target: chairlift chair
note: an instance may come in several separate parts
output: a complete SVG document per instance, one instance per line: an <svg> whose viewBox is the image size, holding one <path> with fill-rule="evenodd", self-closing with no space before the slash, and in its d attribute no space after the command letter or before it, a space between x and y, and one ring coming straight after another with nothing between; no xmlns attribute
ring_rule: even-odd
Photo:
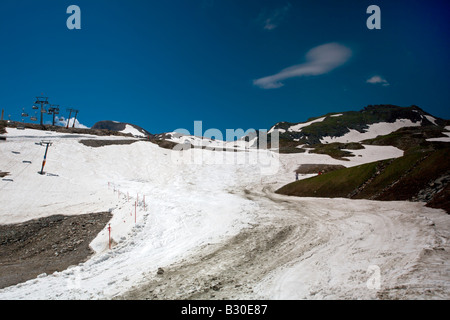
<svg viewBox="0 0 450 320"><path fill-rule="evenodd" d="M23 107L22 111L23 109L21 116L24 117L28 117L29 116L28 113L25 112Z"/></svg>

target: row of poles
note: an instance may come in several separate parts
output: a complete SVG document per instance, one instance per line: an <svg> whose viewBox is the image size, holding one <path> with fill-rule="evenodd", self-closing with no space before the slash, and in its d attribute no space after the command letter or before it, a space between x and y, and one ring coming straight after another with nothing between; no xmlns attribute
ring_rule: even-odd
<svg viewBox="0 0 450 320"><path fill-rule="evenodd" d="M146 200L145 195L146 194L142 195L142 201L140 205L139 200L139 193L136 194L136 199L134 202L134 222L136 225L137 221L137 207L143 205L144 210L145 212L147 207L146 204ZM109 182L108 183L108 189L112 188L114 193L117 192L117 193L119 200L121 195L125 197L126 196L127 203L128 202L130 202L130 196L128 191L126 194L122 192L118 189L116 189L116 187L113 183ZM111 233L112 227L111 229L111 224L109 224L107 230L108 228L109 238L109 249L111 249L112 238L111 237Z"/></svg>

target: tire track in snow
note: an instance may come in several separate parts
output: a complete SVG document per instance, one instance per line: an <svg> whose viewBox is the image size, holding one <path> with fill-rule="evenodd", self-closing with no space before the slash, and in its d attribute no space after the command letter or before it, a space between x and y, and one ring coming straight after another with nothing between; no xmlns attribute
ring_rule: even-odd
<svg viewBox="0 0 450 320"><path fill-rule="evenodd" d="M426 288L427 297L449 297L448 270L448 250L442 249L448 238L435 230L424 216L428 214L438 216L448 225L448 217L442 217L442 213L425 208L420 204L401 202L379 202L363 200L294 198L274 194L268 187L250 190L246 188L241 192L243 197L253 201L258 205L258 223L242 230L239 234L218 244L204 246L186 259L165 267L162 275L146 274L147 282L115 298L120 299L353 299L414 298L423 296L420 288ZM440 238L438 250L431 250L430 256L436 257L436 251L441 265L435 264L436 270L430 275L424 267L423 250L436 242ZM373 274L369 271L373 265L380 269L380 288L370 288L368 282Z"/></svg>

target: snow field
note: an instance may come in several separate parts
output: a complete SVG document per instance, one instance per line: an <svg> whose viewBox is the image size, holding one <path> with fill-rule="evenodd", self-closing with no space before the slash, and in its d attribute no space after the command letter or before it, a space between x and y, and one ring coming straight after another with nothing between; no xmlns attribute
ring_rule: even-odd
<svg viewBox="0 0 450 320"><path fill-rule="evenodd" d="M34 144L35 140L8 142L10 149L20 150L20 159L31 155L32 164L17 177L13 169L10 176L15 180L4 187L0 199L11 199L2 209L1 219L2 223L12 223L52 214L75 214L111 210L114 216L110 222L115 245L112 250L108 250L108 232L105 228L90 245L98 253L86 263L73 268L81 285L82 290L67 290L65 278L68 274L63 272L29 281L30 287L23 285L15 286L19 292L25 289L26 293L17 293L18 297L35 299L104 298L121 291L140 280L144 272L175 261L197 247L236 233L252 219L253 203L232 193L237 181L253 181L259 174L259 168L255 166L248 177L238 175L239 165L226 164L220 165L213 161L211 165L180 165L177 161L180 152L162 149L151 143L141 142L125 146L111 146L100 148L88 148L79 143L77 139L65 138L50 146L46 170L58 176L42 176L37 173L43 151L42 147ZM136 224L134 222L134 203L138 194L146 196L146 210L143 209L143 198L139 199ZM204 152L203 160L214 159L218 155L212 151L190 150L184 154ZM20 165L20 160L13 161L17 153L7 158L2 157L1 168L16 163ZM2 153L8 154L8 148L2 148ZM171 160L170 153L177 153ZM127 193L132 195L129 203Z"/></svg>
<svg viewBox="0 0 450 320"><path fill-rule="evenodd" d="M408 119L397 119L396 122L391 123L381 122L372 124L368 126L369 128L362 133L358 131L353 129L349 129L349 132L342 136L338 137L324 137L319 141L322 143L329 143L338 142L342 143L353 142L358 142L367 139L371 139L376 137L380 135L385 135L393 132L403 127L418 126L422 125L420 121L414 122Z"/></svg>
<svg viewBox="0 0 450 320"><path fill-rule="evenodd" d="M120 132L127 134L125 133L130 133L134 136L141 137L145 137L146 135L142 133L138 130L132 126L128 124L126 124L125 129Z"/></svg>
<svg viewBox="0 0 450 320"><path fill-rule="evenodd" d="M322 199L304 198L295 200L306 209L304 214L315 219L313 237L302 239L303 246L316 242L317 245L308 248L287 264L272 272L258 283L254 290L263 299L378 299L386 292L390 298L427 298L424 288L432 288L436 290L433 298L441 299L447 296L449 274L433 271L425 275L417 271L418 265L423 264L423 255L426 250L434 253L441 248L449 249L447 228L449 219L435 210L423 207L418 203L392 202L382 202L362 200L349 201L345 199ZM424 263L436 265L443 263L439 256L430 254L430 259ZM446 219L439 227L438 236L433 226L433 219ZM396 288L401 288L398 293Z"/></svg>
<svg viewBox="0 0 450 320"><path fill-rule="evenodd" d="M368 146L361 150L350 150L358 155L346 161L335 160L328 156L309 153L280 155L267 151L218 152L200 149L190 149L182 152L163 149L149 142L93 148L82 145L77 141L87 136L12 130L8 128L8 141L0 143L0 170L10 172L10 181L0 181L0 223L14 223L56 214L78 214L110 210L114 214L110 222L114 247L108 250L108 231L106 227L90 244L96 253L85 263L0 290L0 299L111 299L151 280L159 267L166 267L201 255L209 244L220 246L245 230L252 229L295 228L276 254L272 254L269 262L262 260L247 269L253 290L236 294L240 299L377 298L380 293L391 290L400 284L420 288L409 292L409 296L421 297L421 287L437 288L436 296L449 297L448 259L439 260L436 248L448 248L449 217L443 211L426 208L420 203L368 201L364 200L297 198L273 194L278 187L295 180L294 170L302 163L322 163L349 166L403 155L402 151L392 147ZM255 238L248 246L232 252L232 256L204 268L218 269L225 273L228 267L252 250L252 243L264 245L266 234L254 231ZM36 143L44 138L52 140L45 171L51 175L39 175L44 149ZM378 266L380 273L380 289L369 289L366 284L372 273L367 270L372 266ZM180 281L194 281L202 276L188 273ZM424 262L437 268L431 272L420 272ZM134 215L134 204L138 197L136 221ZM424 261L424 250L431 252ZM267 268L263 277L259 268Z"/></svg>

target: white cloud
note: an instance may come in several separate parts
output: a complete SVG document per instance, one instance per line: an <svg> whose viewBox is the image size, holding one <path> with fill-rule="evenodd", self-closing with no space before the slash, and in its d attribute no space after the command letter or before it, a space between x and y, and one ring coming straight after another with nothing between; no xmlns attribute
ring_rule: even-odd
<svg viewBox="0 0 450 320"><path fill-rule="evenodd" d="M261 14L258 20L262 21L264 30L269 30L269 31L274 29L278 27L281 22L285 19L291 7L291 6L290 2L283 7L277 9L273 11L269 14Z"/></svg>
<svg viewBox="0 0 450 320"><path fill-rule="evenodd" d="M264 89L272 89L282 87L284 84L280 82L289 78L305 76L313 76L327 73L347 62L350 58L352 54L352 51L346 47L337 43L329 43L311 49L306 55L306 62L302 64L292 66L284 69L273 75L257 79L253 81L253 84Z"/></svg>
<svg viewBox="0 0 450 320"><path fill-rule="evenodd" d="M383 86L388 86L390 85L387 80L381 77L381 76L376 75L366 80L366 83L375 84L381 84Z"/></svg>

